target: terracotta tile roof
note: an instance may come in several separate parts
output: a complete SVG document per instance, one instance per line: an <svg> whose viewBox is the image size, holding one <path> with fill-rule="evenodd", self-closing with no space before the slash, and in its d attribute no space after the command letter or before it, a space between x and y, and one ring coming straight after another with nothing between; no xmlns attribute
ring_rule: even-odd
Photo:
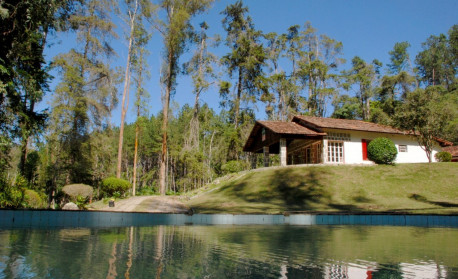
<svg viewBox="0 0 458 279"><path fill-rule="evenodd" d="M392 127L384 125L358 120L338 119L317 117L307 116L295 116L292 121L296 122L300 122L302 121L307 123L309 127L314 128L322 129L323 128L340 129L361 131L376 132L382 133L401 134L407 134L407 133Z"/></svg>
<svg viewBox="0 0 458 279"><path fill-rule="evenodd" d="M271 121L256 121L256 122L244 146L243 150L251 152L254 144L255 137L261 133L262 127L272 131L273 133L285 136L289 135L312 136L310 137L320 136L324 136L327 134L312 130L308 128L293 122Z"/></svg>
<svg viewBox="0 0 458 279"><path fill-rule="evenodd" d="M326 135L326 133L321 133L310 129L294 122L271 121L257 121L260 125L268 129L277 134L281 134L285 135L287 134L306 135L313 136Z"/></svg>
<svg viewBox="0 0 458 279"><path fill-rule="evenodd" d="M449 152L452 156L453 157L458 157L458 146L450 146L442 148L443 151Z"/></svg>
<svg viewBox="0 0 458 279"><path fill-rule="evenodd" d="M433 138L443 147L448 146L452 146L453 144L453 142L447 141L447 140L435 137Z"/></svg>

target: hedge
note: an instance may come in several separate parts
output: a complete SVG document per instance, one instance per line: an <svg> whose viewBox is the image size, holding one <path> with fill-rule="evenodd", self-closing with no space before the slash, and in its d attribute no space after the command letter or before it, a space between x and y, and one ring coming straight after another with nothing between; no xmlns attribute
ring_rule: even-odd
<svg viewBox="0 0 458 279"><path fill-rule="evenodd" d="M108 196L112 196L116 193L120 195L124 195L131 187L131 185L127 180L121 179L114 177L109 177L102 180L101 184L101 188L104 193Z"/></svg>

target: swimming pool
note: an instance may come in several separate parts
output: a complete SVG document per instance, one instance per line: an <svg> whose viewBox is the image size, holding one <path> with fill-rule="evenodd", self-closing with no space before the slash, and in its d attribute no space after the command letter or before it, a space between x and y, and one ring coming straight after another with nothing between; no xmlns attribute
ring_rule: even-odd
<svg viewBox="0 0 458 279"><path fill-rule="evenodd" d="M458 278L458 230L454 228L437 228L415 227L318 225L302 226L280 225L242 225L180 226L159 225L139 227L92 228L0 229L0 278Z"/></svg>

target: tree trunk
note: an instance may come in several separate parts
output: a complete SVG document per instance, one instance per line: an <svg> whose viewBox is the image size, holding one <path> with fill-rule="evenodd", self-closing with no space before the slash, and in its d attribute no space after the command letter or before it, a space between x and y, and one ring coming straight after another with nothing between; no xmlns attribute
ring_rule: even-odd
<svg viewBox="0 0 458 279"><path fill-rule="evenodd" d="M237 88L237 94L235 99L234 110L234 125L236 133L236 137L238 138L240 137L239 132L240 105L242 90L242 70L243 69L239 68L239 74ZM239 156L238 157L238 153L235 138L231 138L229 144L228 152L227 155L227 159L230 160L237 160Z"/></svg>
<svg viewBox="0 0 458 279"><path fill-rule="evenodd" d="M169 49L168 62L167 83L166 90L166 94L164 100L163 114L162 129L162 149L160 167L160 194L164 196L166 193L166 177L167 141L168 116L168 112L170 100L170 95L172 88L172 72L174 68L174 60L172 52L173 50Z"/></svg>
<svg viewBox="0 0 458 279"><path fill-rule="evenodd" d="M134 157L133 176L133 181L132 192L132 196L135 196L136 192L136 188L137 172L137 158L138 146L139 128L138 124L137 122L136 126L135 143L134 153ZM138 120L138 117L137 118Z"/></svg>
<svg viewBox="0 0 458 279"><path fill-rule="evenodd" d="M27 159L28 154L28 150L29 136L25 136L27 137L23 138L21 146L21 155L19 167L20 173L23 176L25 176L25 167Z"/></svg>
<svg viewBox="0 0 458 279"><path fill-rule="evenodd" d="M122 151L123 139L124 124L125 120L125 115L127 111L128 105L128 99L126 104L126 95L128 97L129 92L130 76L130 63L132 52L132 46L134 34L135 20L137 8L138 5L136 0L136 5L135 10L133 14L130 19L130 32L128 50L127 61L125 73L125 80L122 101L121 121L118 147L117 170L116 178L121 178Z"/></svg>
<svg viewBox="0 0 458 279"><path fill-rule="evenodd" d="M242 70L240 66L239 68L238 78L237 89L237 94L235 102L235 109L234 107L235 113L235 128L237 129L239 124L240 106L241 97L242 91Z"/></svg>

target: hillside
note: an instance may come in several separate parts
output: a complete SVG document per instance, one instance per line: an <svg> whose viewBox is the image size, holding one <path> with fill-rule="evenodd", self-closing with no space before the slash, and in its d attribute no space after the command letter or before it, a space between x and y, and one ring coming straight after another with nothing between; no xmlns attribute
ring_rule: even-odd
<svg viewBox="0 0 458 279"><path fill-rule="evenodd" d="M193 194L187 203L197 213L266 213L271 214L282 213L286 211L329 212L345 211L354 212L401 212L423 214L458 214L458 163L434 163L432 164L401 164L393 166L374 165L370 166L294 166L283 168L271 168L261 169L235 175L225 181L211 185Z"/></svg>

